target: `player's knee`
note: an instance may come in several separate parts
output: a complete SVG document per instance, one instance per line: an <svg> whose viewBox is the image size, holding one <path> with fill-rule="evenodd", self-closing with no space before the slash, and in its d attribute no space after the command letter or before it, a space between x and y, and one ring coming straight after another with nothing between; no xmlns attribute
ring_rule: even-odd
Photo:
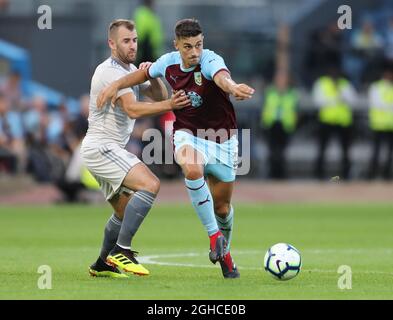
<svg viewBox="0 0 393 320"><path fill-rule="evenodd" d="M195 180L200 178L203 177L203 171L199 166L195 165L187 165L183 167L183 170L185 178L189 180Z"/></svg>
<svg viewBox="0 0 393 320"><path fill-rule="evenodd" d="M153 194L157 194L159 192L160 186L160 181L157 177L153 177L149 179L148 179L144 185L143 188L143 190L153 193Z"/></svg>
<svg viewBox="0 0 393 320"><path fill-rule="evenodd" d="M159 192L160 188L160 180L157 178L156 178L152 180L151 183L152 190L149 192L155 193L153 194L157 194Z"/></svg>
<svg viewBox="0 0 393 320"><path fill-rule="evenodd" d="M124 216L125 206L121 207L123 208L117 208L115 211L115 216L121 221L122 221Z"/></svg>
<svg viewBox="0 0 393 320"><path fill-rule="evenodd" d="M116 203L111 203L114 210L115 215L119 220L123 220L125 207L127 203L128 202L122 203L123 202L118 202Z"/></svg>
<svg viewBox="0 0 393 320"><path fill-rule="evenodd" d="M229 214L230 210L230 203L226 202L222 202L222 203L219 202L214 204L214 208L215 214L223 218L224 218Z"/></svg>

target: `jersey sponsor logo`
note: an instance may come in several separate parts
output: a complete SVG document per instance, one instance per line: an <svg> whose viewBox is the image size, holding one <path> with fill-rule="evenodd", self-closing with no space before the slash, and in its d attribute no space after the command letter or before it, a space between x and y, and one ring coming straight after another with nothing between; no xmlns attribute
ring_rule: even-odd
<svg viewBox="0 0 393 320"><path fill-rule="evenodd" d="M195 82L198 86L202 86L202 76L201 72L194 72L194 78Z"/></svg>
<svg viewBox="0 0 393 320"><path fill-rule="evenodd" d="M191 91L187 93L188 96L191 101L192 106L195 108L199 107L203 104L203 100L201 96L197 93L193 91Z"/></svg>

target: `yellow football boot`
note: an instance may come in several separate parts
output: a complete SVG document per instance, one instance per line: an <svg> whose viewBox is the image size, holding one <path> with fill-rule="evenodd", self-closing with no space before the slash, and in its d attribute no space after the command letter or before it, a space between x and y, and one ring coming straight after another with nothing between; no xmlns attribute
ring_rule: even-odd
<svg viewBox="0 0 393 320"><path fill-rule="evenodd" d="M131 273L142 276L145 275L149 275L150 273L146 268L137 261L135 257L137 252L127 249L123 249L117 246L116 246L114 250L108 255L107 259L107 263L119 269L124 272Z"/></svg>
<svg viewBox="0 0 393 320"><path fill-rule="evenodd" d="M129 276L120 272L117 267L110 265L106 263L100 258L98 258L96 262L92 265L90 266L89 271L90 275L94 277L100 277L119 278L128 278Z"/></svg>

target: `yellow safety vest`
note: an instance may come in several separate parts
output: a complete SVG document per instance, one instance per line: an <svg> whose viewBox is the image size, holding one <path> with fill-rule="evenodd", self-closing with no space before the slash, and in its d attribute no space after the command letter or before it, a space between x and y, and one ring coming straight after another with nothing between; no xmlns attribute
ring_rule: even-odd
<svg viewBox="0 0 393 320"><path fill-rule="evenodd" d="M87 189L94 190L98 190L100 187L98 183L91 173L90 173L86 167L82 167L81 172L81 179L80 177L81 182Z"/></svg>
<svg viewBox="0 0 393 320"><path fill-rule="evenodd" d="M286 132L293 132L296 126L297 120L297 112L296 110L298 99L296 92L292 88L282 93L273 87L269 87L266 91L266 95L265 102L261 115L261 122L266 128L270 128L275 122L281 122Z"/></svg>
<svg viewBox="0 0 393 320"><path fill-rule="evenodd" d="M152 54L156 60L161 54L162 47L164 38L160 20L158 16L149 8L145 6L141 6L136 9L134 16L135 23L138 34L138 40L141 42L148 40L152 49ZM143 48L140 47L140 54Z"/></svg>
<svg viewBox="0 0 393 320"><path fill-rule="evenodd" d="M326 124L335 125L339 125L345 127L349 127L352 123L352 112L349 106L345 102L340 100L340 91L350 84L346 79L340 78L336 83L331 77L325 76L319 79L323 94L330 99L335 99L339 102L329 105L326 105L321 108L319 112L319 121Z"/></svg>
<svg viewBox="0 0 393 320"><path fill-rule="evenodd" d="M377 106L370 106L369 111L369 124L371 129L375 131L393 131L393 109L388 110L375 107ZM372 85L375 85L381 98L385 103L390 104L393 108L393 84L388 81L382 79L382 80L376 82Z"/></svg>

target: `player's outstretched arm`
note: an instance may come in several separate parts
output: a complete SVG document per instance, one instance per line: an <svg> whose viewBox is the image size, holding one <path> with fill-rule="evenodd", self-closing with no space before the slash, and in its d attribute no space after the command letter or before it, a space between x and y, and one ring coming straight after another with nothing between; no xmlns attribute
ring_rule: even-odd
<svg viewBox="0 0 393 320"><path fill-rule="evenodd" d="M97 98L97 108L102 108L108 100L112 100L110 101L113 107L117 98L117 92L121 89L134 86L142 83L148 80L147 73L146 75L146 70L138 70L131 73L115 81L108 86L103 89L99 94Z"/></svg>
<svg viewBox="0 0 393 320"><path fill-rule="evenodd" d="M228 93L233 95L236 99L237 100L241 100L250 99L254 93L255 91L254 89L247 85L242 83L241 84L237 84L237 83L233 81L230 75L227 71L223 70L217 73L214 77L214 79L213 79L217 86L218 86L224 91Z"/></svg>
<svg viewBox="0 0 393 320"><path fill-rule="evenodd" d="M120 105L130 118L136 119L147 116L151 116L174 110L178 110L191 105L191 102L189 98L182 89L173 94L171 98L160 102L138 102L133 94L129 93L125 94L118 98L117 102L118 101Z"/></svg>

